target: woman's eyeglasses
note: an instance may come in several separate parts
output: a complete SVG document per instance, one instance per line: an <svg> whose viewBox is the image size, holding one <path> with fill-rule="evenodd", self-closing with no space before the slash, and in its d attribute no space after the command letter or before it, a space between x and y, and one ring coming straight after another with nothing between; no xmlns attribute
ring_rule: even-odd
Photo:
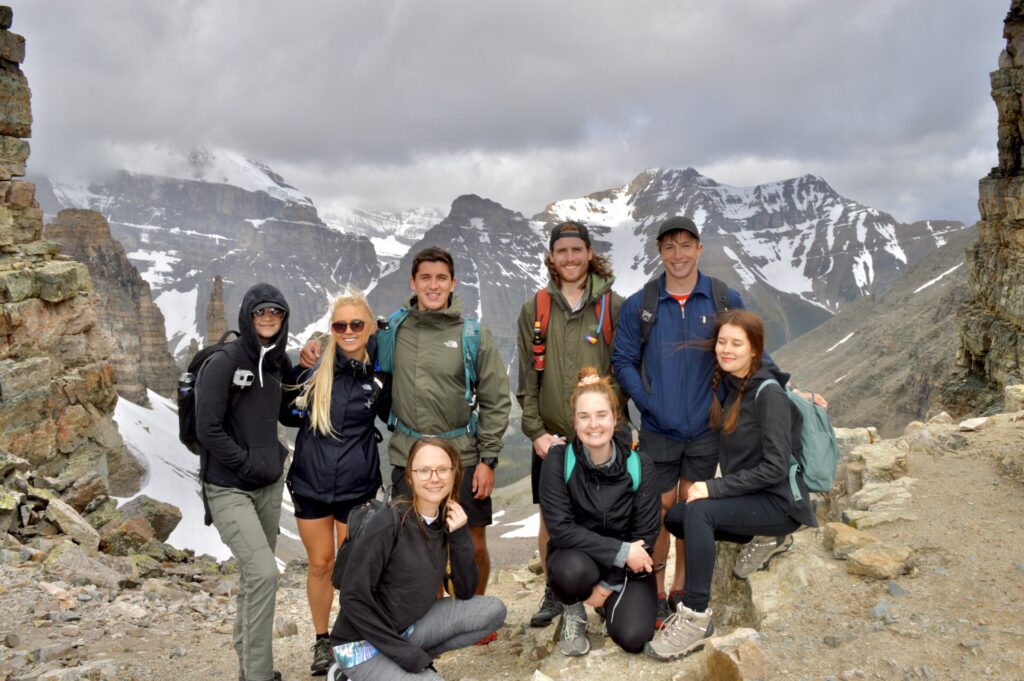
<svg viewBox="0 0 1024 681"><path fill-rule="evenodd" d="M438 479L443 481L449 479L452 475L453 471L453 467L449 466L444 466L436 468L421 468L413 469L413 472L419 481L428 481L431 477L432 474L436 474Z"/></svg>
<svg viewBox="0 0 1024 681"><path fill-rule="evenodd" d="M331 327L334 332L340 334L346 332L350 327L353 332L358 333L362 332L366 326L367 322L363 320L354 320L350 322L338 321L332 323Z"/></svg>

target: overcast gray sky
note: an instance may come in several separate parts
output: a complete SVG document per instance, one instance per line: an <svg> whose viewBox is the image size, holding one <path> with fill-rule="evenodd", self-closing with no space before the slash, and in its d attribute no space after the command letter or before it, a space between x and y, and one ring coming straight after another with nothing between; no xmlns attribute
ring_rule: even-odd
<svg viewBox="0 0 1024 681"><path fill-rule="evenodd" d="M266 162L319 204L338 202L365 208L447 207L458 194L477 193L531 216L548 203L623 184L647 167L693 167L722 183L744 185L813 173L826 178L838 192L908 221L933 218L977 220L977 182L996 161L996 111L989 94L988 73L996 68L1008 0L668 0L359 1L14 0L14 30L28 38L25 72L33 89L34 128L30 171L61 176L130 162L155 146L186 150L198 145L230 148Z"/></svg>

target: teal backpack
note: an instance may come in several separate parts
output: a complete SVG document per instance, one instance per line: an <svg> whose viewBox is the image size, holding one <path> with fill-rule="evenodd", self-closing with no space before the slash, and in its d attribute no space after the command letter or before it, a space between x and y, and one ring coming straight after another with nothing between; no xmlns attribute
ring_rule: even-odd
<svg viewBox="0 0 1024 681"><path fill-rule="evenodd" d="M839 458L839 449L835 432L825 409L785 388L786 395L802 416L801 442L802 446L802 462L798 461L791 452L789 456L789 477L792 494L796 502L803 499L796 480L797 471L801 473L808 489L813 492L826 493L831 491L834 481ZM761 383L755 394L755 401L764 387L770 384L780 385L775 379L768 379Z"/></svg>
<svg viewBox="0 0 1024 681"><path fill-rule="evenodd" d="M641 463L640 458L636 450L631 449L626 461L626 468L632 480L632 488L633 492L637 491L639 487L641 479ZM565 462L564 480L567 485L571 475L576 465L576 456L571 443L565 448Z"/></svg>
<svg viewBox="0 0 1024 681"><path fill-rule="evenodd" d="M465 392L464 397L471 410L470 421L465 427L438 434L426 434L413 430L399 420L392 409L386 425L392 430L396 429L413 438L431 437L450 439L476 432L477 415L476 411L477 361L480 345L481 326L478 320L464 317L461 335L465 381ZM375 368L386 373L393 373L395 348L398 329L408 316L410 310L404 306L388 317L386 324L381 324L376 336L377 340L377 357Z"/></svg>

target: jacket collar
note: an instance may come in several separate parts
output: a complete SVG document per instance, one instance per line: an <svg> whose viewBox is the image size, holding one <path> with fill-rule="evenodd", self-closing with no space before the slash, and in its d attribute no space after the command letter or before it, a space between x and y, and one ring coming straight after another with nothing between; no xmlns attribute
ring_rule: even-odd
<svg viewBox="0 0 1024 681"><path fill-rule="evenodd" d="M698 270L698 279L693 289L690 294L691 297L696 294L701 295L709 300L713 297L710 279ZM670 298L666 286L666 275L663 271L659 276L659 301Z"/></svg>

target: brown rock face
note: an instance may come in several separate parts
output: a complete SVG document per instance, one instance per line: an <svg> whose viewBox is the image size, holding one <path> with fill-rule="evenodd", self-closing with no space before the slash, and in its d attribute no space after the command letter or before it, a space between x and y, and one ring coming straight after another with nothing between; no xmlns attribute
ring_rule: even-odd
<svg viewBox="0 0 1024 681"><path fill-rule="evenodd" d="M225 318L223 281L221 275L216 275L207 305L206 314L207 331L206 336L206 347L216 344L228 329L227 323Z"/></svg>
<svg viewBox="0 0 1024 681"><path fill-rule="evenodd" d="M93 287L100 299L98 325L113 338L116 346L111 358L119 394L135 403L147 405L146 388L151 389L162 395L173 396L176 385L177 368L166 346L163 314L153 303L149 285L130 262L122 245L113 239L106 219L96 211L70 209L61 211L45 229L45 237L60 243L63 252L86 264L92 279Z"/></svg>
<svg viewBox="0 0 1024 681"><path fill-rule="evenodd" d="M958 311L957 321L960 333L959 362L997 387L1020 382L1023 376L1024 346L1020 340L1024 322L1024 155L1024 147L1022 103L1024 99L1024 0L1013 0L1003 30L1008 43L999 60L999 69L991 74L992 95L998 110L998 143L999 165L980 181L979 208L983 219L978 223L979 239L967 253L966 261L971 298Z"/></svg>
<svg viewBox="0 0 1024 681"><path fill-rule="evenodd" d="M28 462L39 474L56 476L66 471L94 471L105 477L121 467L125 448L111 417L116 400L113 372L108 360L113 349L113 340L97 325L97 295L91 292L90 275L84 265L60 254L58 244L42 241L42 213L35 199L35 185L11 177L23 175L29 145L23 138L31 134L30 90L18 63L24 58L24 39L8 31L10 8L0 9L0 119L0 448Z"/></svg>

